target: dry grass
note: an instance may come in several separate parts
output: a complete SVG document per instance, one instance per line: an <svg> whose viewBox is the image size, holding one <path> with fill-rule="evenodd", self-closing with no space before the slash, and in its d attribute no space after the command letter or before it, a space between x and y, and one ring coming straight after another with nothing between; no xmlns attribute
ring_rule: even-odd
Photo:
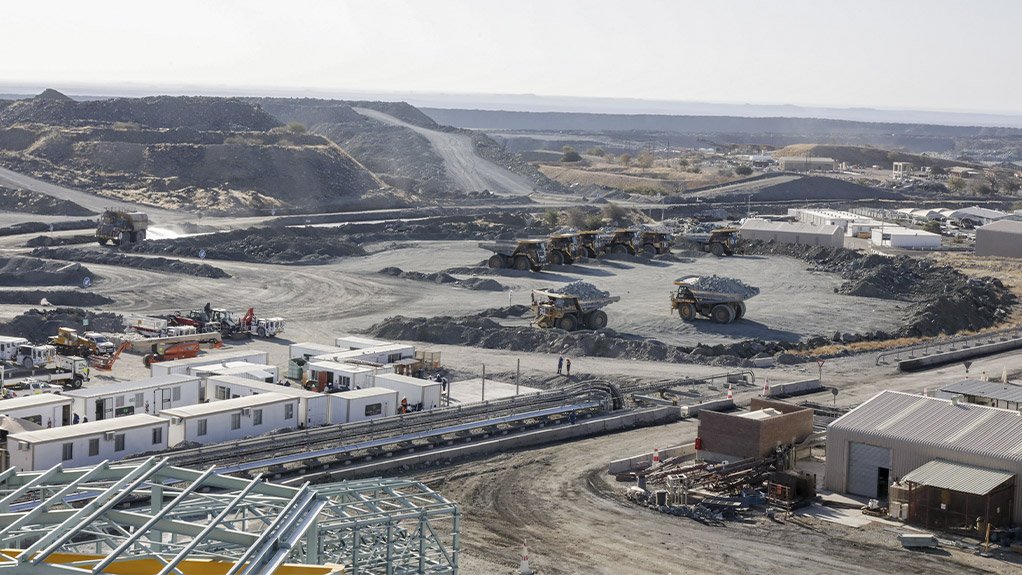
<svg viewBox="0 0 1022 575"><path fill-rule="evenodd" d="M965 163L901 152L861 146L823 145L815 144L793 144L772 152L774 158L785 157L797 157L809 154L819 157L828 157L840 162L846 162L851 165L861 165L866 166L879 165L885 168L890 168L892 161L904 161L911 162L918 166L931 166L936 165L944 167L969 165Z"/></svg>
<svg viewBox="0 0 1022 575"><path fill-rule="evenodd" d="M710 173L693 173L680 169L669 160L658 160L652 167L644 168L633 165L628 167L586 156L590 165L539 164L537 169L545 175L566 185L596 185L630 192L671 194L702 186L720 183L734 179L734 177L723 177Z"/></svg>

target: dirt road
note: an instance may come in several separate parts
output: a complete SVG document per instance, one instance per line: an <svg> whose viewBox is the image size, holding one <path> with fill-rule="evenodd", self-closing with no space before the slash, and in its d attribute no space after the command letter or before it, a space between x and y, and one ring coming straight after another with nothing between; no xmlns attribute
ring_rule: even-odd
<svg viewBox="0 0 1022 575"><path fill-rule="evenodd" d="M413 125L379 111L362 108L353 108L356 112L384 123L408 128L426 137L436 152L444 161L448 175L455 184L465 191L480 191L485 190L502 195L527 195L533 192L533 186L527 179L503 168L479 156L470 137L464 134L442 132Z"/></svg>
<svg viewBox="0 0 1022 575"><path fill-rule="evenodd" d="M705 526L693 520L657 514L629 503L621 496L627 486L606 475L606 463L613 459L693 440L698 423L691 421L622 433L509 454L422 473L416 476L463 506L461 574L482 575L514 572L521 542L528 540L532 568L545 575L593 574L640 575L747 573L756 574L794 573L845 574L908 573L948 574L1010 572L1008 565L953 552L950 557L908 552L896 544L895 533L872 526L854 529L803 517L776 523L759 516L751 523L729 523L719 527Z"/></svg>

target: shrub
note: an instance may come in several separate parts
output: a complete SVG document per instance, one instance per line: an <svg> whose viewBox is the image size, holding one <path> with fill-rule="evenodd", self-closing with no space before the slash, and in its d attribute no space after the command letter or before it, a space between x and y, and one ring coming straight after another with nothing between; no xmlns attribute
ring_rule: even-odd
<svg viewBox="0 0 1022 575"><path fill-rule="evenodd" d="M739 166L735 168L734 172L738 175L742 176L746 176L751 175L753 171L751 167L743 165L744 166Z"/></svg>
<svg viewBox="0 0 1022 575"><path fill-rule="evenodd" d="M569 146L564 146L562 149L563 154L560 161L563 162L578 162L582 160L581 156L573 147Z"/></svg>

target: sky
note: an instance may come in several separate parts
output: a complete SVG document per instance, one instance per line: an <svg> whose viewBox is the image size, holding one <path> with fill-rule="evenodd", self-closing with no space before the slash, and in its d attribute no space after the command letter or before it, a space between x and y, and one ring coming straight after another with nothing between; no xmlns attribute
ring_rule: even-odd
<svg viewBox="0 0 1022 575"><path fill-rule="evenodd" d="M74 87L135 86L161 93L210 92L211 88L259 93L405 92L459 94L529 94L556 96L1008 113L1022 113L1022 74L1018 74L1018 24L1022 19L1022 3L1015 0L782 0L493 0L372 0L294 1L175 0L171 2L48 0L44 2L9 2L3 8L5 56L0 59L0 81L6 86L44 86L74 92Z"/></svg>

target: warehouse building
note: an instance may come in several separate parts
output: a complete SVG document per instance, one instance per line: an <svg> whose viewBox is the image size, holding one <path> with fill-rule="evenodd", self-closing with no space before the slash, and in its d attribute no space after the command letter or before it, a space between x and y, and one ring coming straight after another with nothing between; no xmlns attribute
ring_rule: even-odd
<svg viewBox="0 0 1022 575"><path fill-rule="evenodd" d="M966 380L947 385L941 388L939 396L948 399L954 396L961 396L963 400L969 403L1018 411L1022 411L1022 386L1011 384L978 380Z"/></svg>
<svg viewBox="0 0 1022 575"><path fill-rule="evenodd" d="M745 221L740 228L740 237L745 240L756 241L771 241L782 244L794 244L835 247L843 247L844 235L840 227L832 225L819 226L801 222L774 222L753 218Z"/></svg>
<svg viewBox="0 0 1022 575"><path fill-rule="evenodd" d="M817 225L832 225L840 227L845 235L851 237L860 237L871 232L874 227L882 227L883 223L871 217L847 211L827 209L795 208L788 208L788 215L802 222Z"/></svg>
<svg viewBox="0 0 1022 575"><path fill-rule="evenodd" d="M735 413L726 413L711 411L700 411L696 446L701 460L716 461L764 457L773 454L778 446L801 442L813 432L813 410L783 402L760 399L753 399L747 412Z"/></svg>
<svg viewBox="0 0 1022 575"><path fill-rule="evenodd" d="M971 404L956 398L949 400L884 390L828 426L825 486L831 491L884 500L891 496L893 514L914 523L947 530L975 529L978 516L983 529L987 523L996 526L1019 523L1022 517L1022 420L1021 412Z"/></svg>
<svg viewBox="0 0 1022 575"><path fill-rule="evenodd" d="M976 229L976 236L975 253L979 256L990 256L1022 258L1022 221L1009 220L1005 219L985 225Z"/></svg>
<svg viewBox="0 0 1022 575"><path fill-rule="evenodd" d="M941 245L941 235L919 230L911 229L898 226L885 226L872 229L871 241L872 245L878 247L887 247L903 249L939 249Z"/></svg>
<svg viewBox="0 0 1022 575"><path fill-rule="evenodd" d="M298 399L278 393L265 393L161 411L160 416L169 420L168 445L173 447L184 442L210 444L225 442L264 434L279 429L298 427Z"/></svg>
<svg viewBox="0 0 1022 575"><path fill-rule="evenodd" d="M10 434L7 439L7 444L10 466L22 471L45 470L60 464L67 468L95 465L106 460L114 461L149 452L167 450L168 420L153 415L139 414L129 416L56 428Z"/></svg>
<svg viewBox="0 0 1022 575"><path fill-rule="evenodd" d="M974 206L955 210L949 213L948 219L963 227L978 227L1008 218L1011 214L997 210L990 209L977 206Z"/></svg>
<svg viewBox="0 0 1022 575"><path fill-rule="evenodd" d="M782 157L777 159L779 166L782 171L797 172L824 171L834 171L836 168L836 163L834 159L825 157L799 156L794 157Z"/></svg>

